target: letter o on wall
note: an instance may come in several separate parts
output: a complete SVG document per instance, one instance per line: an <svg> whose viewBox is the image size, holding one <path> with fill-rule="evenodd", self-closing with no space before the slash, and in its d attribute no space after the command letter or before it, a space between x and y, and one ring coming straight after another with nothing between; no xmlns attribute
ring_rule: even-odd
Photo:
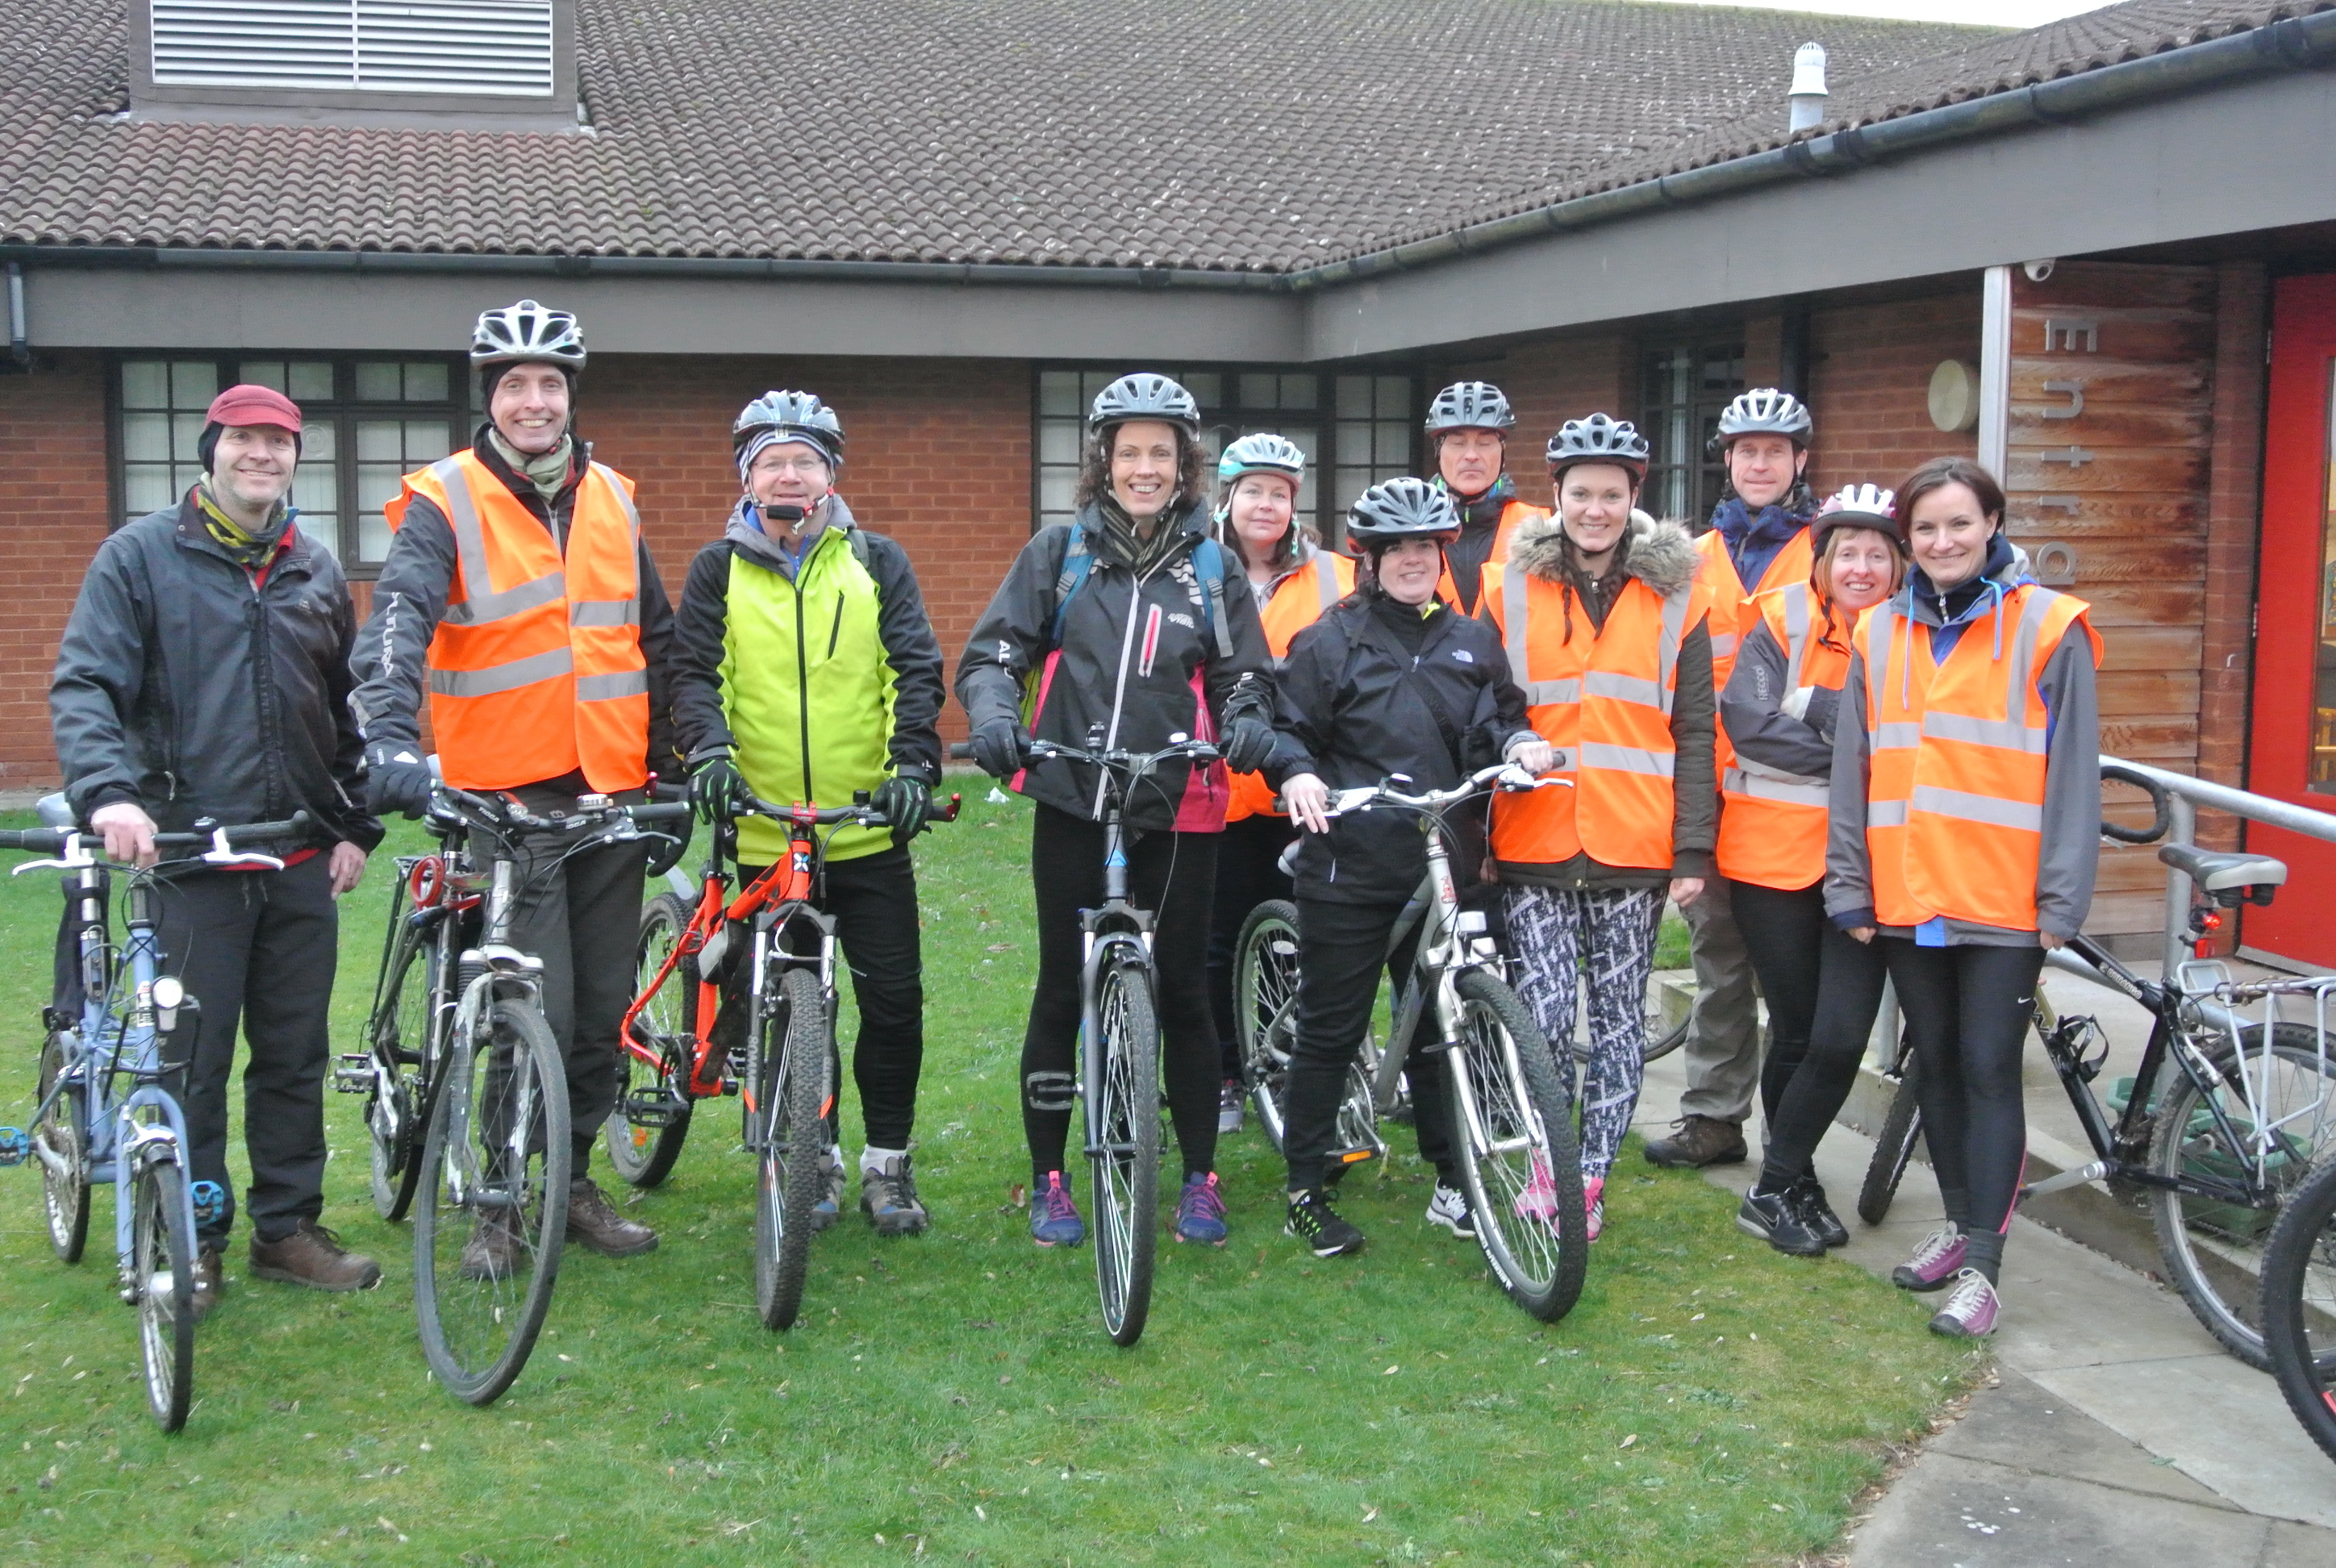
<svg viewBox="0 0 2336 1568"><path fill-rule="evenodd" d="M1959 433L1975 429L1980 413L1980 387L1978 367L1966 362L1951 359L1941 362L1932 374L1927 394L1928 412L1934 427L1942 433Z"/></svg>

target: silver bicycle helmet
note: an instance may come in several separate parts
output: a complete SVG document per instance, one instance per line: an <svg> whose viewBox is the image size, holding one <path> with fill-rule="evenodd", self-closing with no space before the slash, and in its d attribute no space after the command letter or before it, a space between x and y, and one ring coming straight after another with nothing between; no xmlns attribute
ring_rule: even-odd
<svg viewBox="0 0 2336 1568"><path fill-rule="evenodd" d="M477 317L469 358L476 367L517 363L550 363L574 372L583 368L588 355L576 317L570 312L547 307L531 299L521 299L514 304L484 311Z"/></svg>
<svg viewBox="0 0 2336 1568"><path fill-rule="evenodd" d="M742 463L751 461L750 447L771 443L758 442L758 438L767 433L778 441L799 441L817 448L832 466L842 463L845 441L844 431L836 414L812 393L792 390L772 390L750 402L734 422L733 448Z"/></svg>
<svg viewBox="0 0 2336 1568"><path fill-rule="evenodd" d="M1567 422L1547 443L1546 459L1553 475L1580 463L1610 463L1624 467L1643 480L1650 456L1649 443L1629 421L1615 421L1601 411L1582 419Z"/></svg>
<svg viewBox="0 0 2336 1568"><path fill-rule="evenodd" d="M1346 532L1349 542L1367 550L1412 538L1433 538L1442 544L1458 537L1462 521L1448 494L1442 489L1415 477L1404 476L1369 486L1349 511Z"/></svg>
<svg viewBox="0 0 2336 1568"><path fill-rule="evenodd" d="M1156 373L1139 373L1121 377L1106 386L1094 400L1086 423L1091 433L1132 420L1157 420L1176 425L1196 440L1202 425L1200 408L1191 394L1173 379Z"/></svg>
<svg viewBox="0 0 2336 1568"><path fill-rule="evenodd" d="M1760 387L1743 392L1728 404L1718 420L1715 443L1718 449L1745 434L1769 433L1785 435L1797 445L1806 446L1812 438L1813 422L1807 407L1793 394L1774 387Z"/></svg>
<svg viewBox="0 0 2336 1568"><path fill-rule="evenodd" d="M1294 485L1303 481L1306 460L1304 453L1293 443L1275 433L1257 433L1240 437L1226 447L1218 463L1219 482L1228 485L1247 473L1268 473L1287 477Z"/></svg>
<svg viewBox="0 0 2336 1568"><path fill-rule="evenodd" d="M1478 381L1457 383L1441 389L1432 400L1424 424L1425 431L1431 435L1455 429L1475 428L1505 431L1517 423L1506 396L1498 387Z"/></svg>

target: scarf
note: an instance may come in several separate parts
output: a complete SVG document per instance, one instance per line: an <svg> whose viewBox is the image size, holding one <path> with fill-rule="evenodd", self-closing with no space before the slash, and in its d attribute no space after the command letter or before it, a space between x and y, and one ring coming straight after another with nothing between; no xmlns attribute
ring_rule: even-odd
<svg viewBox="0 0 2336 1568"><path fill-rule="evenodd" d="M1104 530L1104 543L1140 578L1150 571L1179 546L1183 530L1179 526L1178 503L1173 501L1155 517L1149 539L1142 535L1134 520L1113 494L1106 493L1097 499L1097 512Z"/></svg>
<svg viewBox="0 0 2336 1568"><path fill-rule="evenodd" d="M571 475L573 452L573 437L564 433L557 446L541 454L530 457L518 451L504 439L499 430L489 425L488 437L495 452L512 471L529 480L547 506L550 506Z"/></svg>
<svg viewBox="0 0 2336 1568"><path fill-rule="evenodd" d="M251 532L219 505L207 478L197 484L192 495L209 537L248 570L256 570L267 565L287 539L293 515L290 507L281 499L275 503L260 533Z"/></svg>
<svg viewBox="0 0 2336 1568"><path fill-rule="evenodd" d="M1755 589L1773 559L1808 521L1813 513L1796 507L1780 504L1763 507L1756 517L1740 498L1731 496L1718 504L1713 514L1713 526L1720 532L1745 590Z"/></svg>

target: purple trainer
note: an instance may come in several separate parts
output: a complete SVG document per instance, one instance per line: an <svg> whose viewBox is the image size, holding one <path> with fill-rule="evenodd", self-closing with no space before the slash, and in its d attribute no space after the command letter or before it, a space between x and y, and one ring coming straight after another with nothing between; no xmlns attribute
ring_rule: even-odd
<svg viewBox="0 0 2336 1568"><path fill-rule="evenodd" d="M1953 1288L1942 1310L1930 1321L1931 1331L1946 1337L1976 1338L1990 1336L1995 1329L2000 1304L1993 1285L1976 1269L1962 1269L1953 1276Z"/></svg>
<svg viewBox="0 0 2336 1568"><path fill-rule="evenodd" d="M1902 1289L1923 1293L1944 1287L1962 1267L1968 1243L1952 1221L1925 1238L1916 1248L1909 1261L1893 1270L1892 1282Z"/></svg>

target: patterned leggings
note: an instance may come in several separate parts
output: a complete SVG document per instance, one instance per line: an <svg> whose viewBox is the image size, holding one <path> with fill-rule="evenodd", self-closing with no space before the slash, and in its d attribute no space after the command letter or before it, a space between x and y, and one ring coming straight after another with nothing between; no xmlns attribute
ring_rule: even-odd
<svg viewBox="0 0 2336 1568"><path fill-rule="evenodd" d="M1602 1177L1613 1162L1630 1124L1644 1076L1646 989L1650 979L1656 919L1664 895L1662 889L1583 891L1512 885L1507 892L1512 950L1518 955L1518 991L1551 1045L1569 1103L1576 1099L1575 1013L1578 987L1588 982L1591 1052L1581 1091L1580 1141L1583 1176Z"/></svg>

